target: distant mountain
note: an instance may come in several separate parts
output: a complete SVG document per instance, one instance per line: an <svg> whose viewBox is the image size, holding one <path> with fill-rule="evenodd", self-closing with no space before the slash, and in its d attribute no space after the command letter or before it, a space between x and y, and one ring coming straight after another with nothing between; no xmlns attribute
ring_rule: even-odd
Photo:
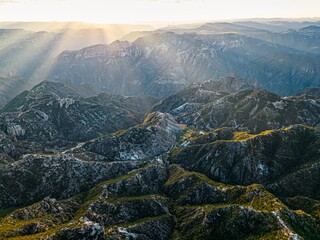
<svg viewBox="0 0 320 240"><path fill-rule="evenodd" d="M152 107L149 111L152 112L156 111L165 112L170 112L176 109L182 110L183 108L190 109L195 109L229 94L230 93L234 93L242 90L258 88L255 82L248 82L236 76L231 75L218 80L210 80L198 83L194 83L179 92L168 97L160 101Z"/></svg>
<svg viewBox="0 0 320 240"><path fill-rule="evenodd" d="M104 91L111 93L129 95L148 95L160 98L166 97L182 89L192 82L199 82L211 79L218 79L233 72L243 78L255 80L264 88L282 95L292 95L309 86L320 86L319 73L319 58L310 56L302 52L259 39L236 34L221 34L209 35L162 33L140 38L133 43L123 42L116 42L110 45L97 45L77 51L70 51L62 53L57 59L49 75L55 81L71 84L78 84L89 83Z"/></svg>
<svg viewBox="0 0 320 240"><path fill-rule="evenodd" d="M154 30L156 27L150 25L134 24L101 24L78 22L0 22L0 29L6 29L10 30L22 29L29 31L37 32L41 31L52 32L56 32L68 30L74 31L81 30L79 31L93 29L94 31L100 29L103 33L106 43L110 43L120 38L126 34L133 31L147 31Z"/></svg>
<svg viewBox="0 0 320 240"><path fill-rule="evenodd" d="M0 80L0 149L0 239L87 240L131 239L152 240L227 239L264 240L268 239L319 240L320 232L320 90L320 60L317 45L319 30L316 22L293 22L274 19L229 23L205 23L170 26L154 32L142 31L144 35L132 42L116 41L109 45L99 44L78 50L64 51L54 59L52 55L62 42L64 33L79 37L74 44L86 42L89 36L80 37L91 31L64 29L61 33L35 32L23 30L0 30L0 65L8 74ZM136 38L141 33L132 33L129 37ZM49 27L45 22L39 28ZM54 81L40 81L48 78Z"/></svg>
<svg viewBox="0 0 320 240"><path fill-rule="evenodd" d="M273 22L259 22L249 24L242 22L222 22L197 24L182 26L172 26L155 30L145 27L138 28L138 32L126 32L126 26L122 32L115 26L120 32L117 36L128 34L121 39L132 42L116 42L107 46L105 51L101 45L91 46L97 44L111 43L112 30L106 36L104 26L79 25L72 23L66 24L58 30L47 32L35 32L15 28L24 27L23 23L7 25L7 29L0 29L0 76L7 78L18 78L22 82L17 85L24 86L21 90L26 90L44 80L57 81L68 83L93 83L93 87L105 92L128 95L147 95L159 98L166 97L182 89L194 81L202 81L210 79L218 79L230 73L235 73L244 79L254 79L261 83L264 88L282 95L293 95L310 86L319 86L319 47L320 43L318 22ZM266 30L260 25L277 26L283 26L283 31ZM50 28L51 24L38 24L38 30ZM75 50L79 53L69 52L60 53L66 50ZM12 94L15 96L21 92L20 90ZM90 52L96 52L97 56L91 55ZM26 26L32 26L32 23L25 23ZM78 57L73 59L73 54Z"/></svg>
<svg viewBox="0 0 320 240"><path fill-rule="evenodd" d="M255 28L259 29L273 32L278 33L289 30L290 29L298 29L307 27L311 25L313 25L320 26L320 21L301 21L271 20L272 21L264 20L259 21L255 20L250 20L248 21L236 21L235 23L239 25Z"/></svg>
<svg viewBox="0 0 320 240"><path fill-rule="evenodd" d="M28 82L24 79L17 77L0 77L0 108L2 107L17 95L24 91L26 89L30 88L30 86Z"/></svg>
<svg viewBox="0 0 320 240"><path fill-rule="evenodd" d="M126 34L134 30L154 30L153 26L133 25L104 25L76 23L31 23L25 22L17 23L13 22L9 23L0 22L0 77L7 78L17 78L21 81L18 85L23 86L22 91L29 89L40 82L48 79L47 74L51 67L52 61L56 57L62 52L66 50L76 50L96 44L108 44L122 37ZM9 100L21 92L18 88L17 90ZM0 85L0 91L5 91L7 90ZM0 102L0 107L4 104Z"/></svg>
<svg viewBox="0 0 320 240"><path fill-rule="evenodd" d="M6 76L13 73L27 80L30 78L37 79L46 77L46 68L50 68L51 61L62 52L66 50L76 50L96 44L106 44L118 39L113 36L109 36L110 32L100 28L92 29L65 29L61 29L55 32L47 32L43 31L39 32L33 32L16 29L0 29L0 76Z"/></svg>
<svg viewBox="0 0 320 240"><path fill-rule="evenodd" d="M307 88L301 92L296 95L304 95L304 94L317 97L320 97L320 87L311 87Z"/></svg>

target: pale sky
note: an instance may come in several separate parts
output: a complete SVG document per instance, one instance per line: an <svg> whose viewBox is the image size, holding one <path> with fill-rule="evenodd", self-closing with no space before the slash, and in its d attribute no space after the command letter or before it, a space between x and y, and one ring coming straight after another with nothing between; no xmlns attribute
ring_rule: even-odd
<svg viewBox="0 0 320 240"><path fill-rule="evenodd" d="M102 23L139 23L162 22L188 22L208 20L238 19L241 18L271 18L276 17L287 18L320 17L320 0L0 0L0 21L78 21Z"/></svg>

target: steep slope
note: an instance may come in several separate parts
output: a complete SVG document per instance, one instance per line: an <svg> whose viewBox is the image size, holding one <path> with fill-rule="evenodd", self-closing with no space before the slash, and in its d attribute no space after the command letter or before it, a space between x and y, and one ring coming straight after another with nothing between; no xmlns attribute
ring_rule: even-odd
<svg viewBox="0 0 320 240"><path fill-rule="evenodd" d="M246 79L255 79L266 89L285 95L297 93L306 87L319 85L319 57L312 57L300 51L257 38L232 33L224 34L210 34L204 35L193 33L179 34L170 32L152 34L138 39L132 43L126 42L115 42L109 45L97 45L77 51L67 51L59 55L49 75L50 79L71 84L91 83L107 92L128 95L148 95L160 98L166 97L182 89L192 82L199 82L211 79L218 79L232 72Z"/></svg>
<svg viewBox="0 0 320 240"><path fill-rule="evenodd" d="M198 129L207 130L211 130L223 127L234 127L241 131L260 132L266 130L284 127L295 124L303 124L313 126L319 125L320 109L319 99L311 96L281 97L265 90L254 90L255 86L235 77L227 77L217 81L210 81L194 84L187 88L161 101L152 107L150 111L160 111L167 112L175 116L179 123L183 124L192 125ZM225 85L229 86L228 90Z"/></svg>
<svg viewBox="0 0 320 240"><path fill-rule="evenodd" d="M190 109L198 109L204 104L206 104L221 98L226 95L247 89L252 89L258 87L252 82L248 82L234 75L230 75L216 81L210 80L198 83L193 83L179 92L168 97L160 101L152 107L149 111L172 112L174 115L181 114L180 111L189 111L189 113L195 110Z"/></svg>
<svg viewBox="0 0 320 240"><path fill-rule="evenodd" d="M273 195L268 192L260 185L251 185L246 187L226 185L214 182L200 173L190 172L176 165L168 167L162 162L157 162L136 170L122 177L103 182L92 189L87 194L60 201L51 198L47 198L31 206L7 213L0 223L0 237L5 238L26 236L30 239L154 239L223 239L227 237L231 239L303 239L318 239L319 231L317 227L316 217L300 211L293 211L288 208Z"/></svg>
<svg viewBox="0 0 320 240"><path fill-rule="evenodd" d="M11 101L1 110L0 121L0 127L3 132L15 138L13 145L20 150L20 154L25 152L44 151L50 149L55 149L65 146L69 146L75 142L84 141L139 124L143 121L144 115L148 108L154 104L155 100L148 97L126 97L103 94L93 97L84 98L80 96L82 92L59 83L44 82L34 87L31 91L26 91L19 95Z"/></svg>
<svg viewBox="0 0 320 240"><path fill-rule="evenodd" d="M184 141L181 145L171 152L170 162L180 164L188 169L204 173L214 180L220 182L245 185L255 183L260 183L266 185L274 182L297 168L302 167L308 162L315 160L319 157L319 137L318 133L315 129L301 125L296 125L285 129L266 131L256 135L252 135L244 132L234 132L232 136L223 134L221 139L217 138L220 130L207 133L200 132L196 135L188 133L187 138L182 138Z"/></svg>
<svg viewBox="0 0 320 240"><path fill-rule="evenodd" d="M227 96L211 103L207 104L198 111L193 113L186 117L186 124L193 124L200 129L214 129L223 126L231 126L243 130L248 130L251 132L260 132L264 130L279 128L294 124L304 124L312 126L319 124L320 105L318 100L311 98L280 97L267 91L263 90L255 91L249 90Z"/></svg>
<svg viewBox="0 0 320 240"><path fill-rule="evenodd" d="M193 129L177 123L171 114L155 113L148 115L143 124L79 144L78 146L56 154L25 154L16 161L3 162L0 166L0 228L0 238L7 239L25 237L29 239L123 239L128 238L147 239L226 239L282 239L319 239L319 181L320 138L319 131L315 128L298 125L282 129L266 131L258 134L251 134L230 128L223 128L210 132ZM4 134L3 143L9 147L14 138ZM13 207L20 207L30 205L14 211ZM54 84L46 89L53 89Z"/></svg>
<svg viewBox="0 0 320 240"><path fill-rule="evenodd" d="M143 124L124 131L120 131L113 134L102 137L92 140L73 150L74 152L89 151L101 155L111 160L139 160L147 158L151 158L167 152L175 145L177 140L182 133L182 126L180 126L170 114L165 114L157 112L148 115Z"/></svg>
<svg viewBox="0 0 320 240"><path fill-rule="evenodd" d="M25 155L13 164L6 165L0 169L1 194L0 201L0 209L30 204L49 196L61 199L70 197L87 189L102 181L110 179L124 174L137 167L136 162L117 162L109 163L98 161L90 161L70 155L61 154L51 155L32 154L30 155Z"/></svg>

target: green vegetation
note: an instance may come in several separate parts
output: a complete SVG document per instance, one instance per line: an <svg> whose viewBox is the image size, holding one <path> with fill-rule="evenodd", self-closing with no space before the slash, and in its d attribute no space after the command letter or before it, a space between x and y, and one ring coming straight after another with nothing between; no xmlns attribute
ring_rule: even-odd
<svg viewBox="0 0 320 240"><path fill-rule="evenodd" d="M104 200L109 203L114 203L126 201L134 201L149 200L153 200L151 199L158 200L163 200L167 199L166 197L159 195L143 195L141 196L131 196L115 198L108 198Z"/></svg>
<svg viewBox="0 0 320 240"><path fill-rule="evenodd" d="M159 115L158 117L156 112L154 112L149 114L148 114L143 123L144 124L149 124L149 123L153 126L155 126L161 118Z"/></svg>
<svg viewBox="0 0 320 240"><path fill-rule="evenodd" d="M157 221L166 219L170 219L170 216L166 214L163 214L163 215L152 217L143 218L133 222L130 222L122 224L116 225L119 227L129 227L137 225L143 224L147 222Z"/></svg>
<svg viewBox="0 0 320 240"><path fill-rule="evenodd" d="M8 208L6 209L0 210L0 219L4 218L5 217L11 213L15 210L17 209L15 208Z"/></svg>
<svg viewBox="0 0 320 240"><path fill-rule="evenodd" d="M185 170L177 165L171 165L172 169L169 177L165 184L165 186L169 186L182 179L185 178L193 176L199 179L199 180L209 184L213 186L220 187L228 188L228 186L221 183L216 182L210 179L206 176L203 174L197 172L193 172Z"/></svg>
<svg viewBox="0 0 320 240"><path fill-rule="evenodd" d="M111 133L111 136L116 136L114 137L119 136L120 136L126 133L127 131L128 133L128 129L122 129L124 130L120 130L114 133Z"/></svg>
<svg viewBox="0 0 320 240"><path fill-rule="evenodd" d="M170 157L175 157L185 148L183 147L175 147L170 153Z"/></svg>
<svg viewBox="0 0 320 240"><path fill-rule="evenodd" d="M235 141L245 141L249 140L253 138L264 136L271 134L275 132L275 130L268 130L264 131L258 134L250 134L246 132L234 132L234 136L232 140Z"/></svg>
<svg viewBox="0 0 320 240"><path fill-rule="evenodd" d="M240 203L246 206L252 207L257 210L262 211L268 211L268 212L280 210L280 209L285 208L285 205L281 202L273 195L269 192L265 190L265 188L261 185L257 184L253 184L246 187L246 192L240 197L239 202Z"/></svg>
<svg viewBox="0 0 320 240"><path fill-rule="evenodd" d="M136 169L138 170L134 170L130 173L126 175L123 175L117 178L105 181L100 183L90 190L87 196L86 201L86 202L91 200L102 192L103 186L108 185L122 181L127 179L133 176L142 170L143 169Z"/></svg>
<svg viewBox="0 0 320 240"><path fill-rule="evenodd" d="M243 240L288 240L288 236L285 234L283 230L276 230L275 231L260 233L254 234L254 233L252 234Z"/></svg>

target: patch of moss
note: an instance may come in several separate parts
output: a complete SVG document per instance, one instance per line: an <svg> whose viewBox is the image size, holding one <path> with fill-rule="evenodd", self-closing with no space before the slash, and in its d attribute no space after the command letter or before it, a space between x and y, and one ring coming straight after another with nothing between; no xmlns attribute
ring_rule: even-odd
<svg viewBox="0 0 320 240"><path fill-rule="evenodd" d="M24 220L4 219L0 222L0 239L4 239L16 237L20 236L18 230L30 224L37 223L42 223L46 225L48 224L48 225L52 224L52 219L51 219L47 216L45 216L47 217Z"/></svg>
<svg viewBox="0 0 320 240"><path fill-rule="evenodd" d="M171 238L169 239L174 240L179 240L184 238L184 235L182 233L175 229L172 234Z"/></svg>
<svg viewBox="0 0 320 240"><path fill-rule="evenodd" d="M249 140L253 138L264 136L271 134L275 132L275 130L268 130L264 131L258 134L250 134L246 132L234 132L234 136L232 140L235 141L245 141Z"/></svg>
<svg viewBox="0 0 320 240"><path fill-rule="evenodd" d="M273 195L269 192L265 190L263 186L258 184L254 184L246 187L246 192L240 197L239 202L240 203L253 208L260 211L266 211L270 212L279 210L286 207L285 206L285 205Z"/></svg>
<svg viewBox="0 0 320 240"><path fill-rule="evenodd" d="M127 201L138 201L152 199L159 200L163 200L167 199L166 197L159 195L144 195L140 196L131 196L125 197L113 198L109 198L105 199L107 202L112 203Z"/></svg>
<svg viewBox="0 0 320 240"><path fill-rule="evenodd" d="M160 116L156 117L156 114L158 113L154 112L149 114L148 114L143 123L145 126L145 124L149 124L149 123L153 126L155 126L161 118Z"/></svg>
<svg viewBox="0 0 320 240"><path fill-rule="evenodd" d="M131 227L133 226L142 224L148 222L157 221L165 219L170 219L170 216L166 214L162 214L164 215L159 215L159 216L143 218L133 222L129 222L127 223L116 225L119 227Z"/></svg>
<svg viewBox="0 0 320 240"><path fill-rule="evenodd" d="M133 176L142 170L143 169L136 169L138 170L133 170L133 171L126 175L123 175L117 178L105 181L100 183L93 188L89 191L87 196L86 201L88 201L95 197L101 193L103 189L103 186L108 185L122 181L127 179Z"/></svg>
<svg viewBox="0 0 320 240"><path fill-rule="evenodd" d="M114 133L111 133L111 136L115 136L114 137L123 135L124 134L129 131L127 130L129 129L122 129L124 130L120 130Z"/></svg>
<svg viewBox="0 0 320 240"><path fill-rule="evenodd" d="M185 148L181 147L176 147L170 152L169 156L171 157L175 157Z"/></svg>
<svg viewBox="0 0 320 240"><path fill-rule="evenodd" d="M288 236L281 230L277 230L267 233L260 233L254 234L254 233L244 239L245 240L288 240Z"/></svg>
<svg viewBox="0 0 320 240"><path fill-rule="evenodd" d="M187 177L194 176L200 180L213 186L219 187L228 188L228 186L221 183L216 182L208 178L208 177L201 173L188 171L182 168L177 165L172 165L172 169L173 168L168 179L167 180L165 184L165 186L167 186L171 185L180 180Z"/></svg>
<svg viewBox="0 0 320 240"><path fill-rule="evenodd" d="M179 142L181 143L187 141L192 141L196 139L197 137L201 136L200 133L200 132L204 132L203 131L197 130L190 128L186 128L184 131L183 135L180 137Z"/></svg>

